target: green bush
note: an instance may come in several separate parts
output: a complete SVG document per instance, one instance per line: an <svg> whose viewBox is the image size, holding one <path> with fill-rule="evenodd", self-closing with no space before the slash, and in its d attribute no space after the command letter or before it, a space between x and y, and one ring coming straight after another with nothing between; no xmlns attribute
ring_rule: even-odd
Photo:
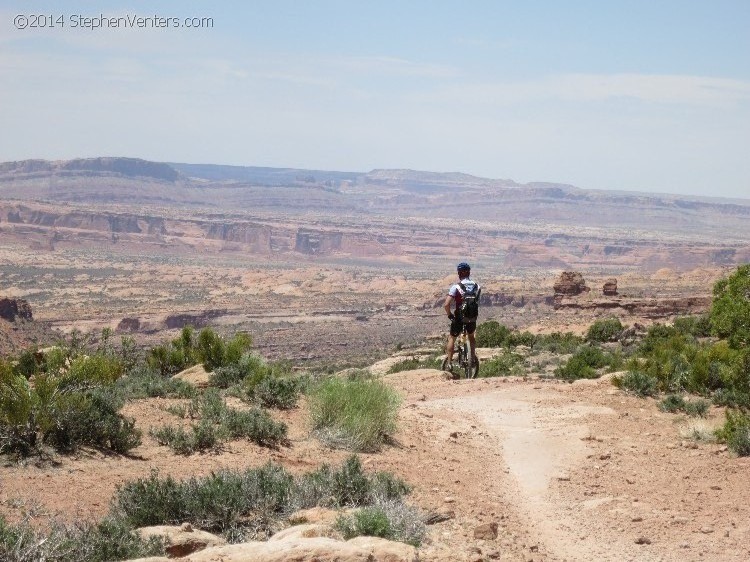
<svg viewBox="0 0 750 562"><path fill-rule="evenodd" d="M82 523L72 526L55 523L45 532L37 531L27 520L15 525L8 525L0 516L0 560L7 562L26 562L46 560L60 562L106 562L165 555L163 539L156 537L144 540L122 519L110 517L96 523Z"/></svg>
<svg viewBox="0 0 750 562"><path fill-rule="evenodd" d="M479 373L479 377L484 378L490 377L507 376L515 374L523 374L523 368L524 358L520 355L511 352L507 352L482 363Z"/></svg>
<svg viewBox="0 0 750 562"><path fill-rule="evenodd" d="M614 317L596 321L589 327L585 338L590 342L607 342L616 341L619 334L623 331L624 327L618 318Z"/></svg>
<svg viewBox="0 0 750 562"><path fill-rule="evenodd" d="M150 366L158 371L162 377L170 376L179 372L199 362L200 355L196 345L194 334L194 328L187 326L182 329L180 336L169 343L157 346L151 349L147 355L147 361Z"/></svg>
<svg viewBox="0 0 750 562"><path fill-rule="evenodd" d="M680 395L673 394L665 397L659 404L659 410L670 413L683 412L692 417L705 417L710 405L708 401L702 399L692 400L686 400Z"/></svg>
<svg viewBox="0 0 750 562"><path fill-rule="evenodd" d="M359 536L372 536L394 540L393 531L388 518L383 509L377 506L361 508L352 515L345 515L338 518L335 524L335 528L341 532L346 540Z"/></svg>
<svg viewBox="0 0 750 562"><path fill-rule="evenodd" d="M511 333L510 329L494 320L489 320L478 325L475 333L476 343L477 347L502 347L507 345L507 341Z"/></svg>
<svg viewBox="0 0 750 562"><path fill-rule="evenodd" d="M710 320L713 334L721 338L726 338L732 348L737 349L747 348L750 344L750 264L746 264L737 268L735 272L727 278L719 280L713 287L713 300L710 315Z"/></svg>
<svg viewBox="0 0 750 562"><path fill-rule="evenodd" d="M559 367L555 371L555 376L562 379L570 381L581 379L589 379L598 378L601 374L596 370L606 367L614 369L620 366L622 361L619 356L605 351L595 346L586 345L580 347L568 360L565 364Z"/></svg>
<svg viewBox="0 0 750 562"><path fill-rule="evenodd" d="M261 446L276 447L286 442L287 426L282 422L277 422L266 412L257 408L246 411L240 411L227 407L223 399L216 389L208 389L204 394L193 399L186 413L192 418L200 418L200 422L187 429L169 425L151 430L151 434L159 444L168 446L178 454L188 455L200 451L217 448L226 440L245 438Z"/></svg>
<svg viewBox="0 0 750 562"><path fill-rule="evenodd" d="M230 341L226 342L210 328L204 328L200 333L198 339L198 344L199 354L207 371L213 371L218 368L238 363L243 355L250 350L252 344L252 340L250 336L244 333L237 333Z"/></svg>
<svg viewBox="0 0 750 562"><path fill-rule="evenodd" d="M119 453L125 453L140 444L140 433L135 427L133 421L124 418L118 413L124 402L112 389L114 381L120 376L122 369L116 358L102 354L96 354L89 357L83 356L74 357L69 368L45 372L41 371L35 376L33 386L29 383L24 375L15 373L6 366L0 365L0 452L12 452L23 455L29 454L43 444L48 444L62 452L72 451L83 445L107 448Z"/></svg>
<svg viewBox="0 0 750 562"><path fill-rule="evenodd" d="M677 332L683 335L688 335L697 338L707 337L711 335L711 326L710 317L707 313L702 315L678 317L674 319L673 326Z"/></svg>
<svg viewBox="0 0 750 562"><path fill-rule="evenodd" d="M341 515L335 523L335 528L341 532L346 540L359 536L373 536L406 543L416 547L420 546L426 534L426 529L418 510L399 501L379 502L375 505L361 508L351 515Z"/></svg>
<svg viewBox="0 0 750 562"><path fill-rule="evenodd" d="M527 331L522 332L514 331L507 337L506 342L509 347L515 347L521 345L531 348L534 346L536 339L535 335Z"/></svg>
<svg viewBox="0 0 750 562"><path fill-rule="evenodd" d="M674 339L675 336L681 336L677 330L674 327L658 323L656 323L648 328L646 335L639 347L639 352L643 354L648 354L658 347L662 347L667 340Z"/></svg>
<svg viewBox="0 0 750 562"><path fill-rule="evenodd" d="M388 374L391 374L405 371L425 368L434 369L440 369L440 360L435 357L431 357L424 359L420 359L416 357L410 357L392 365L388 370Z"/></svg>
<svg viewBox="0 0 750 562"><path fill-rule="evenodd" d="M613 377L613 383L619 388L632 392L637 395L643 397L656 395L658 391L658 379L639 371L628 371L625 375Z"/></svg>
<svg viewBox="0 0 750 562"><path fill-rule="evenodd" d="M116 382L114 389L126 400L158 397L169 398L194 398L197 394L196 388L188 382L174 378L164 377L154 370L147 366L140 366L132 369L127 375L122 377Z"/></svg>
<svg viewBox="0 0 750 562"><path fill-rule="evenodd" d="M126 483L117 489L113 503L115 512L122 515L133 527L191 522L196 526L209 531L231 533L234 538L244 535L237 531L238 527L253 529L258 534L268 534L277 527L280 518L299 509L317 506L355 507L372 505L377 501L398 500L409 490L404 484L385 472L369 476L363 472L359 460L351 456L337 471L325 465L318 470L295 478L282 467L270 464L240 472L223 470L201 478L192 478L179 483L170 476L162 478L154 471L149 477Z"/></svg>
<svg viewBox="0 0 750 562"><path fill-rule="evenodd" d="M283 423L274 421L266 411L256 408L246 411L227 409L221 420L221 424L232 439L245 438L259 445L270 447L276 447L286 442L287 426Z"/></svg>
<svg viewBox="0 0 750 562"><path fill-rule="evenodd" d="M265 362L260 356L246 352L237 361L233 363L218 367L214 370L209 379L209 384L221 388L226 388L239 383L243 383L249 393L262 380L272 375L273 371L273 367Z"/></svg>
<svg viewBox="0 0 750 562"><path fill-rule="evenodd" d="M356 451L374 451L379 449L384 442L392 436L396 429L396 420L400 399L392 389L378 380L345 380L338 378L331 378L321 382L310 394L310 409L313 427L324 440L333 446L339 446Z"/></svg>
<svg viewBox="0 0 750 562"><path fill-rule="evenodd" d="M253 400L263 407L287 410L295 407L302 391L307 385L307 381L299 377L290 377L271 376L263 379L259 384L255 386L253 393Z"/></svg>
<svg viewBox="0 0 750 562"><path fill-rule="evenodd" d="M570 332L563 333L559 332L554 332L550 334L540 334L536 336L533 347L535 351L545 351L557 354L567 354L574 353L579 346L584 343L584 339Z"/></svg>
<svg viewBox="0 0 750 562"><path fill-rule="evenodd" d="M728 448L739 456L750 456L750 415L737 411L727 410L725 414L726 417L724 425L716 431L716 437L722 442L726 443Z"/></svg>

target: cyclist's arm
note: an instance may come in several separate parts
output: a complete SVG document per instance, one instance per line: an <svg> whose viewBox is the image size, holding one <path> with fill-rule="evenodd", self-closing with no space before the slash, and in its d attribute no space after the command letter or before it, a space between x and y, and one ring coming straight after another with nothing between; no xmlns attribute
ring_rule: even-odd
<svg viewBox="0 0 750 562"><path fill-rule="evenodd" d="M452 315L451 306L454 299L454 297L450 295L448 295L445 300L444 303L444 309L449 317Z"/></svg>

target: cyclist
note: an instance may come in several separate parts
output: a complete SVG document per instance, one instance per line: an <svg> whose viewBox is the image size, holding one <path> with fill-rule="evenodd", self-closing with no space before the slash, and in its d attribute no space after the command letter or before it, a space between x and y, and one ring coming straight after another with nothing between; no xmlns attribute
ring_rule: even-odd
<svg viewBox="0 0 750 562"><path fill-rule="evenodd" d="M451 365L456 337L461 333L464 323L461 310L461 305L463 296L466 292L478 294L480 288L478 284L470 278L471 269L469 264L465 262L460 262L457 267L457 273L460 280L451 286L444 303L444 308L448 317L451 321L450 332L447 343L446 348L447 357L449 362L448 366L448 370L453 369ZM475 339L476 321L466 322L466 329L471 346L474 361L476 364L475 345ZM451 309L454 302L455 306Z"/></svg>

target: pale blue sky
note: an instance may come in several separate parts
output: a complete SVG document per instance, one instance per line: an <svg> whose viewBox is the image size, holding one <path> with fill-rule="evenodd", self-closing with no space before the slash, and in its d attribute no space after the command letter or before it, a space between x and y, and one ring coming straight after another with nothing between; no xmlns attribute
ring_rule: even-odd
<svg viewBox="0 0 750 562"><path fill-rule="evenodd" d="M750 1L561 1L430 2L298 1L247 2L242 7L194 2L16 2L4 2L0 16L0 161L30 158L56 159L102 155L120 155L167 161L368 171L374 168L407 168L437 171L459 171L487 177L571 183L580 187L750 197ZM210 17L215 21L211 29L72 29L75 16L100 16ZM49 14L59 22L54 29L15 29L14 18L18 15Z"/></svg>

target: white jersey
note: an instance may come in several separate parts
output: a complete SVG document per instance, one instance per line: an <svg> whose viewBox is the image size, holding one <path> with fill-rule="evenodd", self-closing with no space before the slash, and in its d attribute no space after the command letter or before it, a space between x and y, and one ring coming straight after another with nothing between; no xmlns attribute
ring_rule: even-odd
<svg viewBox="0 0 750 562"><path fill-rule="evenodd" d="M480 287L477 283L470 278L464 278L460 283L456 283L451 286L448 292L448 295L454 298L456 303L456 308L460 307L465 292L475 293L479 291ZM460 287L463 283L464 288Z"/></svg>

